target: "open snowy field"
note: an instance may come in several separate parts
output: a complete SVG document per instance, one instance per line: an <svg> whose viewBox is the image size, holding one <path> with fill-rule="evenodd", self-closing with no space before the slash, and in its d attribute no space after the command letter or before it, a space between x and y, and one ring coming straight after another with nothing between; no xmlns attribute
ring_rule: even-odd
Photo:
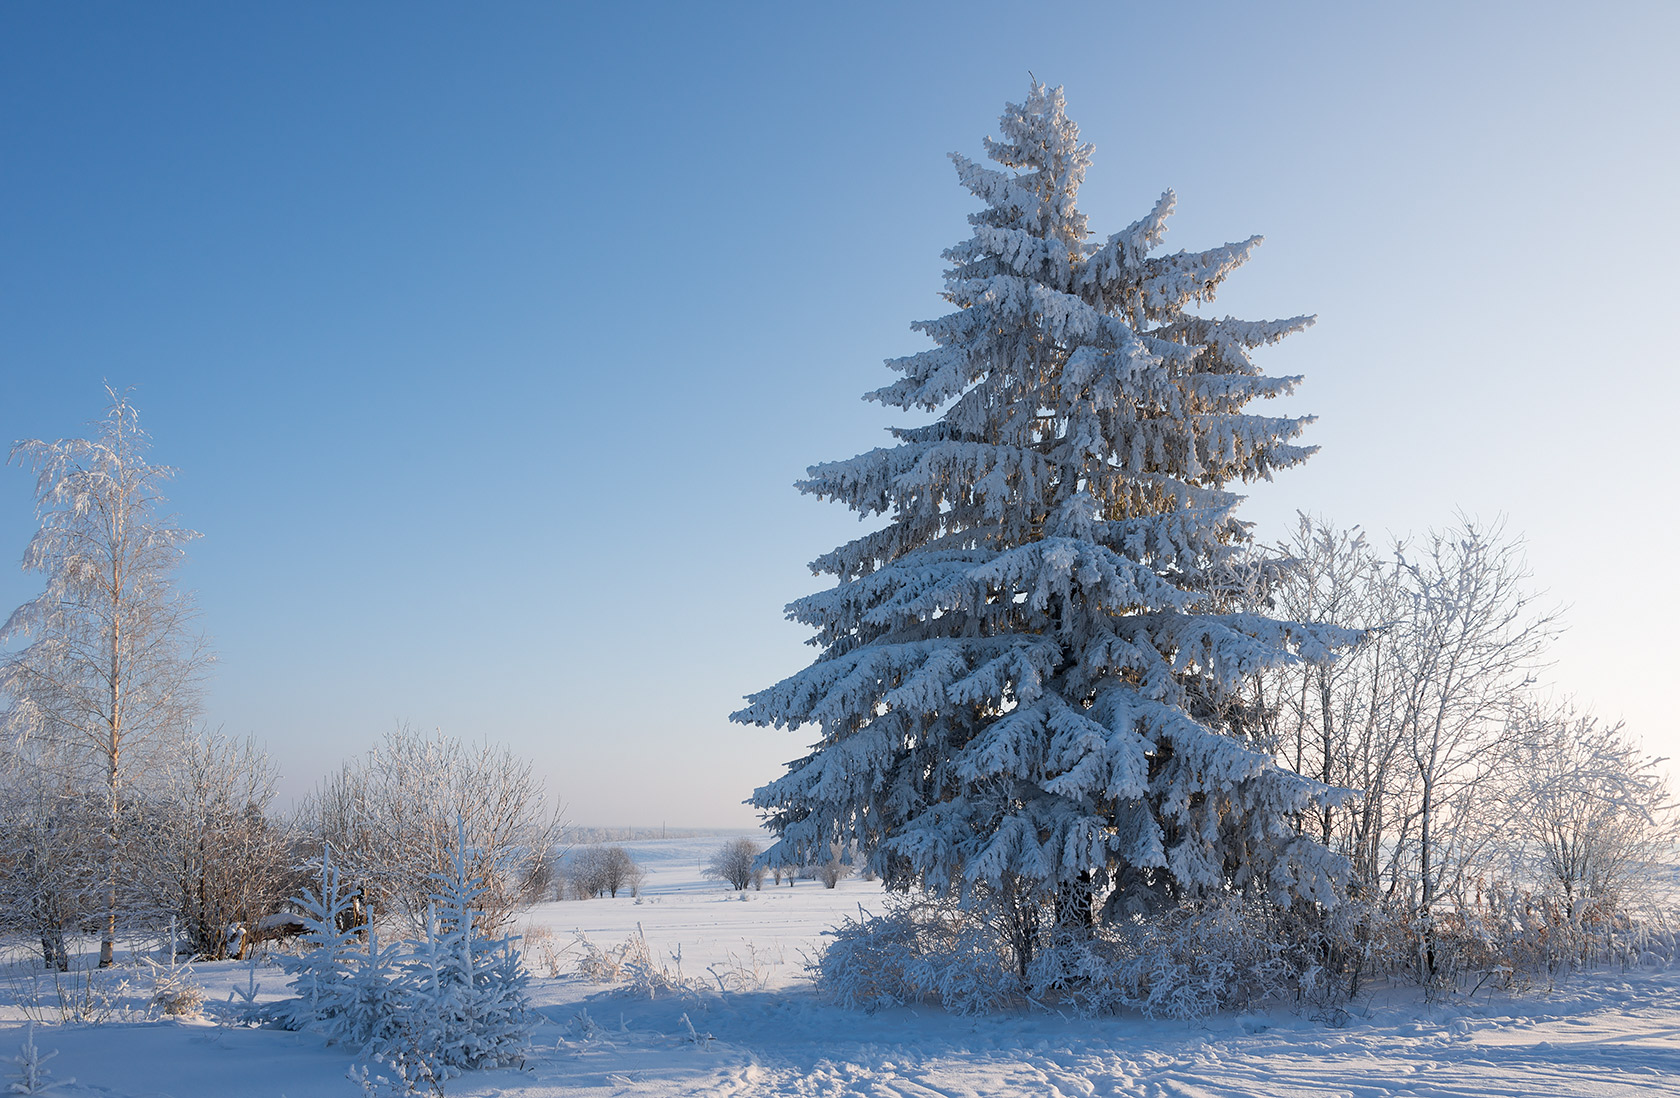
<svg viewBox="0 0 1680 1098"><path fill-rule="evenodd" d="M541 905L524 921L552 932L533 935L534 999L545 1018L526 1069L474 1073L448 1083L449 1096L562 1096L708 1095L1039 1098L1043 1096L1429 1096L1669 1095L1680 1093L1680 969L1594 974L1554 991L1515 998L1485 993L1450 1004L1427 1007L1408 989L1363 999L1340 1028L1285 1009L1189 1024L1128 1017L1076 1021L1037 1011L976 1020L910 1007L858 1015L817 1002L803 973L804 958L843 914L879 904L878 885L848 880L831 892L812 880L739 896L702 877L698 867L720 838L624 843L651 872L640 903L628 897ZM56 1093L76 1096L314 1098L361 1093L345 1074L356 1060L312 1035L218 1025L218 1004L248 979L248 965L197 965L196 976L211 1003L203 1020L37 1026L36 1044L59 1054L47 1065L57 1079L77 1079ZM655 963L693 983L690 990L645 997L584 980L572 970L574 931L601 947L615 946L641 928ZM9 1058L22 1040L31 979L17 970L0 988L0 1055ZM58 1016L52 980L35 979L36 1015ZM286 994L279 971L258 968L263 1000ZM143 1005L148 976L131 972L130 1007ZM553 948L564 974L548 978L544 948Z"/></svg>

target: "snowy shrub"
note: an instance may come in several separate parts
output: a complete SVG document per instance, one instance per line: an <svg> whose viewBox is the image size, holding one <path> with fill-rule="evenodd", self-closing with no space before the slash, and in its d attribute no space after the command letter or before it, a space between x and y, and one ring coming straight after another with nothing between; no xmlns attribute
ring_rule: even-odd
<svg viewBox="0 0 1680 1098"><path fill-rule="evenodd" d="M195 1017L200 1013L204 1000L203 992L194 979L191 965L180 961L173 948L167 965L146 959L152 974L153 990L150 1002L151 1006L169 1016Z"/></svg>
<svg viewBox="0 0 1680 1098"><path fill-rule="evenodd" d="M1520 990L1538 983L1548 987L1558 978L1595 965L1630 967L1667 963L1675 959L1677 939L1671 913L1660 908L1631 910L1610 897L1582 899L1572 905L1555 895L1504 887L1478 893L1471 902L1438 915L1427 939L1411 924L1409 940L1395 953L1402 958L1409 947L1413 956L1426 946L1433 949L1434 978L1425 988L1435 994L1474 990L1485 984Z"/></svg>
<svg viewBox="0 0 1680 1098"><path fill-rule="evenodd" d="M149 857L139 860L135 889L141 913L167 913L190 953L201 959L218 960L239 954L247 942L247 930L265 915L274 912L296 886L290 866L289 829L269 817L277 771L253 741L236 742L214 732L188 739L168 762L157 795L150 800Z"/></svg>
<svg viewBox="0 0 1680 1098"><path fill-rule="evenodd" d="M914 1003L938 1003L955 1013L967 1014L999 1009L1019 1000L1022 990L1003 942L979 913L950 900L894 893L886 898L886 914L870 915L860 908L858 917L843 920L814 966L818 993L844 1008L871 1011L884 1007Z"/></svg>
<svg viewBox="0 0 1680 1098"><path fill-rule="evenodd" d="M1297 997L1301 989L1301 977L1312 968L1282 940L1263 910L1234 901L1183 907L1165 915L1099 928L1087 936L1068 935L1039 952L1029 972L1029 985L1034 999L1062 1001L1084 1015L1103 1014L1130 1007L1155 1018L1201 1018L1221 1010L1245 1008L1257 1002Z"/></svg>
<svg viewBox="0 0 1680 1098"><path fill-rule="evenodd" d="M0 766L0 848L10 853L0 860L0 932L39 942L44 966L67 972L71 965L66 933L84 913L98 873L97 856L101 809L96 799L67 792L36 779L36 766ZM36 754L45 749L38 742L34 747Z"/></svg>
<svg viewBox="0 0 1680 1098"><path fill-rule="evenodd" d="M483 883L478 915L487 934L505 928L536 883L546 876L561 828L559 807L553 804L531 763L507 749L487 743L472 745L439 734L427 736L406 728L390 733L365 755L351 760L326 781L307 809L322 839L332 844L348 878L366 887L376 909L402 917L412 932L420 933L437 879L452 872L452 860L465 851L470 854L472 876Z"/></svg>
<svg viewBox="0 0 1680 1098"><path fill-rule="evenodd" d="M680 949L673 959L678 963L675 970L655 960L639 922L636 934L626 938L618 947L604 950L592 943L581 933L576 935L572 947L578 957L576 968L580 975L596 983L623 985L622 991L637 997L653 998L662 993L667 994L692 990L695 984L681 973Z"/></svg>
<svg viewBox="0 0 1680 1098"><path fill-rule="evenodd" d="M815 867L815 877L828 889L836 888L839 881L851 875L853 867L849 859L849 853L839 844L832 844L827 858Z"/></svg>
<svg viewBox="0 0 1680 1098"><path fill-rule="evenodd" d="M1554 890L1535 891L1506 881L1477 885L1459 902L1438 908L1426 925L1411 896L1351 899L1318 920L1317 936L1298 947L1324 963L1313 993L1320 1002L1356 995L1365 981L1376 976L1419 982L1428 997L1475 992L1486 985L1519 992L1537 986L1550 987L1557 978L1593 966L1637 967L1667 964L1680 955L1671 899L1657 894L1646 904L1608 896L1578 897L1572 905Z"/></svg>
<svg viewBox="0 0 1680 1098"><path fill-rule="evenodd" d="M891 895L884 914L845 920L813 966L819 993L845 1008L869 1010L911 1003L935 1003L957 1014L986 1013L1028 1002L1091 1016L1132 1008L1154 1018L1197 1018L1267 1000L1293 1000L1323 993L1321 972L1311 959L1316 945L1296 928L1284 927L1263 905L1232 902L1202 905L1078 932L1056 929L1046 917L1023 979L1018 974L1010 920L980 905L922 896Z"/></svg>
<svg viewBox="0 0 1680 1098"><path fill-rule="evenodd" d="M369 1063L354 1065L347 1071L347 1078L358 1085L365 1098L404 1098L426 1092L442 1095L442 1082L433 1072L430 1064L421 1057L405 1053L394 1053L388 1056L375 1058Z"/></svg>

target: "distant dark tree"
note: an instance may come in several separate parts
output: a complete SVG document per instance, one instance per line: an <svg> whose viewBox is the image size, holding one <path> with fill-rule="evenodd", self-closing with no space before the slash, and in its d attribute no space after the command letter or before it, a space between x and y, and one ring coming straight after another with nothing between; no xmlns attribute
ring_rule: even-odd
<svg viewBox="0 0 1680 1098"><path fill-rule="evenodd" d="M744 891L749 885L760 883L765 871L756 864L760 849L751 839L741 838L732 841L718 848L705 868L706 876L727 881L736 891Z"/></svg>
<svg viewBox="0 0 1680 1098"><path fill-rule="evenodd" d="M575 896L584 897L597 897L603 894L614 897L622 890L628 890L632 896L637 895L646 872L622 846L588 846L576 852L568 863L567 874Z"/></svg>
<svg viewBox="0 0 1680 1098"><path fill-rule="evenodd" d="M851 875L853 868L852 864L844 858L847 853L839 843L832 844L827 857L815 867L815 876L828 889L835 889L839 881Z"/></svg>

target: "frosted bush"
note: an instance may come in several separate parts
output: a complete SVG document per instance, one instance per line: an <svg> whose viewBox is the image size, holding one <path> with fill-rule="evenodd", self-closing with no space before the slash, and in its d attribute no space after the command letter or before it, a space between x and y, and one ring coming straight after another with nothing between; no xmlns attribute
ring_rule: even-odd
<svg viewBox="0 0 1680 1098"><path fill-rule="evenodd" d="M191 964L181 960L176 950L177 937L175 923L170 920L170 951L167 965L145 959L151 971L153 990L150 1005L169 1016L194 1017L199 1015L204 1002L203 992L194 978Z"/></svg>
<svg viewBox="0 0 1680 1098"><path fill-rule="evenodd" d="M843 1008L869 1010L912 1003L937 1004L956 1014L988 1013L1025 1003L1091 1016L1132 1008L1152 1017L1194 1019L1263 1000L1299 997L1319 977L1300 927L1279 927L1266 911L1233 903L1179 909L1145 921L1044 935L1020 979L1002 921L983 909L927 897L890 896L885 914L846 919L813 967L819 992Z"/></svg>
<svg viewBox="0 0 1680 1098"><path fill-rule="evenodd" d="M1680 939L1669 912L1660 907L1632 907L1604 897L1580 898L1572 905L1559 896L1498 887L1475 896L1473 901L1438 914L1431 922L1427 944L1433 951L1433 977L1425 987L1432 995L1471 991L1487 985L1519 990L1537 985L1548 986L1556 979L1594 966L1641 967L1670 963L1679 953ZM1404 975L1416 975L1425 939L1418 919L1392 920L1385 959Z"/></svg>
<svg viewBox="0 0 1680 1098"><path fill-rule="evenodd" d="M204 1001L202 990L192 978L185 965L157 966L154 973L154 991L150 1004L168 1016L195 1017L200 1014Z"/></svg>
<svg viewBox="0 0 1680 1098"><path fill-rule="evenodd" d="M834 937L813 967L819 993L842 1007L869 1011L909 1003L938 1003L955 1013L970 1014L1000 1009L1020 1000L1021 986L1001 950L997 935L980 914L950 901L890 894L885 914L876 916L860 911L856 919L848 917L833 933Z"/></svg>
<svg viewBox="0 0 1680 1098"><path fill-rule="evenodd" d="M1122 1008L1136 1009L1150 1017L1188 1019L1205 1017L1220 1010L1246 1007L1254 1001L1290 997L1299 992L1299 977L1306 968L1258 911L1246 910L1235 902L1194 909L1186 907L1150 920L1099 928L1086 935L1067 934L1038 953L1029 969L1028 983L1035 1001L1057 1000L1086 1015L1111 1013Z"/></svg>
<svg viewBox="0 0 1680 1098"><path fill-rule="evenodd" d="M638 997L654 998L661 993L667 994L692 990L693 982L681 974L680 951L672 958L678 963L675 970L655 960L639 923L636 932L615 948L601 949L580 932L575 937L571 947L577 957L576 968L579 974L595 983L624 985L621 990Z"/></svg>

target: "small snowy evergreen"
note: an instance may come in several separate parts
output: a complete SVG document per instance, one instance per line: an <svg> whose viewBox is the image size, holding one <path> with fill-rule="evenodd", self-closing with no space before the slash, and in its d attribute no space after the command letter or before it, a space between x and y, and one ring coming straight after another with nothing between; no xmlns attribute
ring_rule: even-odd
<svg viewBox="0 0 1680 1098"><path fill-rule="evenodd" d="M362 949L358 928L350 925L355 898L334 862L330 843L323 851L317 890L306 889L292 901L301 910L305 929L300 941L307 947L300 955L276 954L276 960L291 978L289 982L297 997L274 1004L269 1017L287 1029L314 1029L327 1033L330 1039L342 1039L345 1033L359 1028L353 1017L358 993L352 978L360 966L357 955Z"/></svg>
<svg viewBox="0 0 1680 1098"><path fill-rule="evenodd" d="M17 1095L40 1095L61 1093L65 1088L75 1083L75 1079L53 1080L52 1074L44 1065L58 1055L57 1051L43 1053L35 1043L34 1036L35 1026L32 1021L27 1026L24 1040L17 1055L11 1061L17 1071L13 1079L8 1085L5 1093Z"/></svg>
<svg viewBox="0 0 1680 1098"><path fill-rule="evenodd" d="M483 935L475 902L485 894L484 882L473 875L463 827L459 825L448 873L438 874L422 938L381 946L375 928L347 927L352 901L328 850L323 856L319 891L307 891L295 901L304 912L308 951L299 957L280 956L297 996L272 1007L272 1018L286 1028L309 1029L390 1067L402 1085L418 1079L438 1084L464 1070L518 1063L524 1058L538 1016L530 1009L526 992L528 978L510 938L490 939ZM363 1071L358 1081L371 1088L380 1077Z"/></svg>
<svg viewBox="0 0 1680 1098"><path fill-rule="evenodd" d="M466 1070L519 1063L528 1051L530 1034L538 1020L526 997L527 976L510 939L488 940L475 924L474 902L485 892L483 882L471 875L463 833L453 852L450 872L438 876L439 887L428 910L424 937L408 943L404 957L398 962L402 1018L401 1030L369 1046L375 1055L420 1054L438 1079Z"/></svg>
<svg viewBox="0 0 1680 1098"><path fill-rule="evenodd" d="M1283 906L1301 898L1331 904L1342 864L1291 821L1337 792L1279 768L1254 742L1234 688L1260 669L1325 653L1351 637L1335 627L1275 621L1249 608L1277 565L1254 558L1231 486L1298 464L1314 451L1294 441L1310 418L1255 415L1246 405L1292 392L1300 378L1265 376L1250 353L1312 324L1310 316L1255 322L1195 313L1260 242L1258 237L1200 252L1158 252L1175 199L1168 191L1144 218L1099 242L1075 203L1092 154L1065 113L1062 91L1034 83L1025 104L1008 106L986 150L998 169L953 154L960 182L983 203L970 238L950 250L945 295L956 311L918 326L937 346L889 363L903 377L867 397L906 411L940 412L930 425L892 429L897 444L811 469L800 490L891 521L815 561L838 584L789 605L789 617L816 629L814 664L750 699L735 721L821 732L815 747L752 797L780 838L766 857L773 865L815 862L836 844L861 850L890 884L998 896L1024 914L1012 938L1030 956L1037 908L1054 902L1056 921L1083 926L1242 889Z"/></svg>
<svg viewBox="0 0 1680 1098"><path fill-rule="evenodd" d="M397 967L406 943L397 943L381 946L375 928L368 926L366 949L349 952L342 982L335 991L333 1001L342 1008L334 1015L321 1019L316 1027L330 1042L361 1050L381 1047L400 1031L399 1018L408 1005Z"/></svg>

